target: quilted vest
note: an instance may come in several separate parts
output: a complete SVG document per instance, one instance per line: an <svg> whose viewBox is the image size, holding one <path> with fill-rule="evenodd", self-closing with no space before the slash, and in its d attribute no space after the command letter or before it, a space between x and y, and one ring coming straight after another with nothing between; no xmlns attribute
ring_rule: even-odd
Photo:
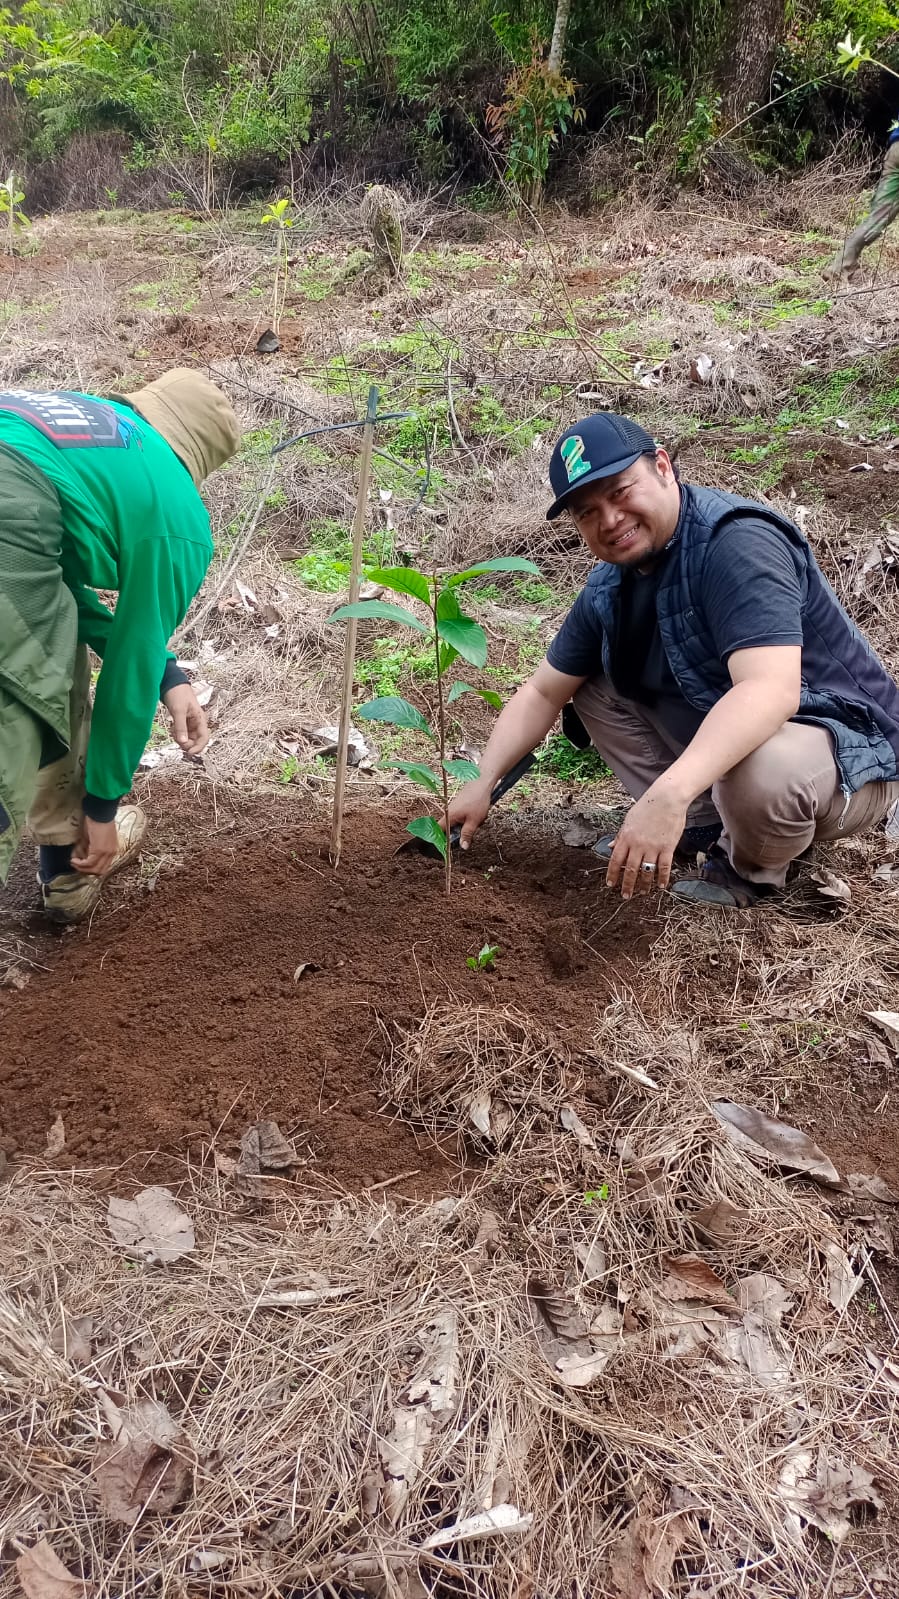
<svg viewBox="0 0 899 1599"><path fill-rule="evenodd" d="M705 713L732 687L726 666L719 659L703 607L703 569L710 542L722 526L745 515L763 519L779 530L800 554L802 570L802 625L806 647L813 639L815 650L804 649L800 707L794 720L823 726L831 735L843 793L853 793L871 781L893 781L899 779L899 690L866 639L846 612L818 566L807 540L794 524L767 506L711 488L681 483L681 516L669 548L672 552L657 592L657 620L667 659L684 699ZM603 670L613 680L620 615L621 567L602 562L592 572L587 586L603 633ZM814 656L814 681L806 680L806 658Z"/></svg>

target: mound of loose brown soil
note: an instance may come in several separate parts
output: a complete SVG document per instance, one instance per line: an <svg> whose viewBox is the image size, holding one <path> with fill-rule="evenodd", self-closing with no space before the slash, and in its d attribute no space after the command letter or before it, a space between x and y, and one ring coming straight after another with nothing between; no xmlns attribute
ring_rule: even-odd
<svg viewBox="0 0 899 1599"><path fill-rule="evenodd" d="M516 1008L559 1032L575 1047L588 1044L597 1008L647 945L655 917L606 895L599 866L591 854L541 842L538 835L487 838L457 872L450 901L444 898L442 866L419 856L393 853L401 833L398 822L363 814L348 820L342 867L330 870L322 825L243 839L194 855L182 871L161 876L154 892L139 891L120 909L65 937L55 969L34 975L25 991L0 994L0 1142L8 1151L39 1152L58 1113L67 1128L64 1159L98 1167L154 1150L168 1156L198 1149L214 1133L225 1147L259 1116L274 1117L310 1158L310 1170L354 1188L417 1170L417 1188L446 1186L454 1165L402 1123L380 1112L378 1069L385 1042L379 1023L414 1022L434 999L453 998ZM465 963L486 942L500 946L495 972L472 972Z"/></svg>

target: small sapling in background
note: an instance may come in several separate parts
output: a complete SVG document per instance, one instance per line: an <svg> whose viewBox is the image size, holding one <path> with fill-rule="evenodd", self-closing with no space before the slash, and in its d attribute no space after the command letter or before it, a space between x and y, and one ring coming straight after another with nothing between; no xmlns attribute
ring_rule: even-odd
<svg viewBox="0 0 899 1599"><path fill-rule="evenodd" d="M478 971L494 971L500 951L499 946L495 944L484 944L476 956L468 956L466 963L470 969Z"/></svg>
<svg viewBox="0 0 899 1599"><path fill-rule="evenodd" d="M271 331L277 340L280 330L280 321L286 296L288 277L288 231L294 225L290 215L291 199L287 196L270 203L260 220L261 225L274 227L276 231L276 249L271 308Z"/></svg>
<svg viewBox="0 0 899 1599"><path fill-rule="evenodd" d="M17 180L14 172L10 172L5 183L0 183L0 217L6 216L6 252L10 255L14 254L16 229L29 224L29 219L20 209L20 205L25 199L25 193L17 187Z"/></svg>

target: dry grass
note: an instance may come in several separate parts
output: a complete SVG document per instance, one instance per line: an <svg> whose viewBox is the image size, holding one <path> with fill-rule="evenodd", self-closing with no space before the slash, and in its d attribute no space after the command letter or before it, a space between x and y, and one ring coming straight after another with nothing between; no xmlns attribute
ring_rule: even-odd
<svg viewBox="0 0 899 1599"><path fill-rule="evenodd" d="M382 1081L385 1098L407 1122L427 1129L436 1142L439 1134L457 1133L463 1153L466 1144L515 1157L534 1141L536 1131L556 1127L562 1106L579 1092L583 1082L567 1051L529 1019L503 1009L435 1004L415 1026L390 1039Z"/></svg>
<svg viewBox="0 0 899 1599"><path fill-rule="evenodd" d="M884 1558L875 1529L839 1549L793 1527L778 1484L785 1462L806 1447L890 1483L896 1440L895 1397L866 1361L854 1308L840 1316L827 1303L826 1251L847 1241L819 1189L793 1187L728 1144L708 1109L697 1059L658 1094L625 1086L602 1115L577 1100L588 1143L556 1126L552 1163L533 1112L537 1094L558 1115L560 1047L522 1019L430 1012L415 1053L408 1038L385 1066L395 1093L450 1115L462 1109L445 1090L451 1076L501 1086L517 1123L514 1169L500 1154L470 1194L428 1205L278 1190L255 1216L211 1162L187 1174L179 1196L196 1223L197 1252L167 1269L126 1263L105 1229L102 1200L84 1183L32 1167L18 1170L0 1199L0 1243L6 1284L0 1302L5 1540L11 1553L45 1534L70 1569L97 1583L96 1594L181 1593L201 1580L206 1590L326 1594L545 1595L547 1599L605 1594L639 1528L653 1544L667 1527L672 1547L653 1591L682 1599L735 1585L756 1599L814 1599L833 1575L857 1572L856 1549ZM162 1401L183 1428L195 1478L182 1508L163 1517L148 1510L130 1531L98 1514L94 1476L98 1443L107 1433L98 1391ZM537 1293L591 1334L605 1369L587 1388L566 1385L547 1353ZM441 1529L496 1503L511 1503L533 1521L521 1534L423 1547ZM671 1298L671 1262L698 1253L734 1301ZM61 1317L93 1316L92 1363L78 1368L49 1344ZM755 1322L737 1301L761 1272L785 1289L783 1321ZM715 1247L691 1217L726 1200L742 1212L738 1236ZM405 1481L385 1469L398 1428L412 1414L419 1420ZM312 1290L312 1304L271 1306L271 1295ZM501 1214L487 1183L502 1172Z"/></svg>

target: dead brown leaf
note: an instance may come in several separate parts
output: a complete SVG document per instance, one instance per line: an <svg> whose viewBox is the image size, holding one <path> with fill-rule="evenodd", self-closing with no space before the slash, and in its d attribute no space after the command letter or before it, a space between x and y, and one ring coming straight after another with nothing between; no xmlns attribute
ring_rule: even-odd
<svg viewBox="0 0 899 1599"><path fill-rule="evenodd" d="M595 1142L584 1123L572 1105L564 1104L560 1112L560 1121L563 1129L573 1134L582 1147L592 1149L596 1147Z"/></svg>
<svg viewBox="0 0 899 1599"><path fill-rule="evenodd" d="M675 1559L689 1539L688 1522L679 1514L659 1515L651 1499L645 1496L610 1554L609 1571L611 1582L610 1599L651 1599L671 1591Z"/></svg>
<svg viewBox="0 0 899 1599"><path fill-rule="evenodd" d="M798 1129L767 1115L756 1108L742 1106L726 1100L715 1100L711 1108L729 1140L753 1158L772 1162L781 1168L802 1173L829 1186L841 1186L840 1176L832 1162L813 1140Z"/></svg>
<svg viewBox="0 0 899 1599"><path fill-rule="evenodd" d="M884 1204L899 1204L899 1197L878 1174L852 1173L847 1176L846 1181L853 1195Z"/></svg>
<svg viewBox="0 0 899 1599"><path fill-rule="evenodd" d="M588 847L595 843L600 835L599 825L589 821L583 814L576 814L567 823L560 835L561 842L571 847L578 848Z"/></svg>
<svg viewBox="0 0 899 1599"><path fill-rule="evenodd" d="M502 1229L500 1219L493 1210L485 1210L482 1214L472 1248L472 1254L478 1256L478 1265L484 1265L500 1251L502 1240Z"/></svg>
<svg viewBox="0 0 899 1599"><path fill-rule="evenodd" d="M865 1354L868 1363L876 1373L882 1383L894 1394L899 1396L899 1363L889 1357L879 1355L870 1347L866 1347Z"/></svg>
<svg viewBox="0 0 899 1599"><path fill-rule="evenodd" d="M45 1158L54 1159L65 1149L66 1137L65 1126L62 1116L58 1114L48 1132L44 1152Z"/></svg>
<svg viewBox="0 0 899 1599"><path fill-rule="evenodd" d="M822 897L845 903L851 902L852 895L850 887L846 881L827 869L822 867L810 874L812 880L817 886L817 892Z"/></svg>
<svg viewBox="0 0 899 1599"><path fill-rule="evenodd" d="M89 1314L71 1318L61 1307L59 1321L51 1332L50 1343L55 1352L72 1362L76 1367L90 1364L92 1357L93 1316Z"/></svg>
<svg viewBox="0 0 899 1599"><path fill-rule="evenodd" d="M607 1261L605 1248L598 1236L589 1241L577 1241L574 1246L574 1252L582 1271L582 1282L586 1284L601 1280L605 1276Z"/></svg>
<svg viewBox="0 0 899 1599"><path fill-rule="evenodd" d="M869 1036L866 1041L869 1063L881 1069L891 1069L893 1065L892 1057L885 1043L879 1037Z"/></svg>
<svg viewBox="0 0 899 1599"><path fill-rule="evenodd" d="M764 1387L781 1386L789 1381L790 1372L789 1361L779 1336L782 1317L793 1302L786 1289L778 1280L766 1273L752 1273L736 1284L735 1296L742 1314L741 1320L724 1325L719 1336L719 1351L722 1356L743 1367L753 1381Z"/></svg>
<svg viewBox="0 0 899 1599"><path fill-rule="evenodd" d="M113 1440L101 1442L95 1455L95 1478L103 1510L112 1519L134 1526L144 1510L168 1513L185 1500L192 1486L195 1455L185 1432L160 1401L145 1399L130 1407L120 1408L104 1394L104 1408L113 1433Z"/></svg>
<svg viewBox="0 0 899 1599"><path fill-rule="evenodd" d="M827 1289L828 1299L833 1308L841 1315L847 1308L852 1298L861 1285L863 1279L853 1271L848 1255L838 1244L828 1240L822 1247L826 1262L827 1272Z"/></svg>
<svg viewBox="0 0 899 1599"><path fill-rule="evenodd" d="M625 1179L625 1191L629 1206L635 1215L646 1215L656 1206L663 1202L666 1194L666 1167L661 1160L634 1164L627 1173Z"/></svg>
<svg viewBox="0 0 899 1599"><path fill-rule="evenodd" d="M526 1292L537 1344L558 1380L570 1387L584 1387L601 1375L615 1351L616 1341L609 1338L600 1339L598 1348L591 1339L589 1324L567 1294L533 1275L526 1284Z"/></svg>
<svg viewBox="0 0 899 1599"><path fill-rule="evenodd" d="M458 1320L454 1311L439 1311L421 1333L422 1355L416 1370L409 1382L403 1396L404 1403L412 1405L425 1402L432 1415L440 1419L454 1412L457 1406L458 1370Z"/></svg>
<svg viewBox="0 0 899 1599"><path fill-rule="evenodd" d="M478 1132L487 1137L491 1137L491 1124L490 1115L492 1107L492 1097L488 1091L484 1090L478 1092L471 1101L468 1108L469 1120Z"/></svg>
<svg viewBox="0 0 899 1599"><path fill-rule="evenodd" d="M569 1296L540 1278L533 1275L527 1282L526 1290L532 1309L536 1310L556 1339L577 1340L586 1337L588 1330L588 1323Z"/></svg>
<svg viewBox="0 0 899 1599"><path fill-rule="evenodd" d="M384 1478L383 1495L384 1508L391 1522L395 1525L406 1503L409 1493L423 1466L426 1447L430 1439L433 1424L431 1415L425 1406L397 1407L393 1414L393 1429L389 1437L383 1439L378 1446Z"/></svg>
<svg viewBox="0 0 899 1599"><path fill-rule="evenodd" d="M15 1563L18 1577L27 1599L84 1599L94 1591L94 1585L72 1575L62 1562L46 1539L41 1539L38 1543L18 1556Z"/></svg>
<svg viewBox="0 0 899 1599"><path fill-rule="evenodd" d="M709 1242L719 1246L724 1246L745 1237L750 1212L733 1204L724 1198L699 1211L693 1213L689 1218L697 1232Z"/></svg>
<svg viewBox="0 0 899 1599"><path fill-rule="evenodd" d="M854 1463L848 1465L830 1460L820 1445L816 1461L810 1448L794 1450L785 1462L780 1474L779 1493L788 1509L790 1524L795 1532L801 1531L802 1523L814 1525L834 1544L840 1545L851 1531L850 1510L860 1506L882 1509L883 1501L876 1488L873 1476L864 1468Z"/></svg>
<svg viewBox="0 0 899 1599"><path fill-rule="evenodd" d="M360 1591L374 1599L428 1599L429 1591L425 1586L413 1558L380 1553L337 1554L328 1564L329 1575L340 1581L341 1588L348 1584L356 1591Z"/></svg>
<svg viewBox="0 0 899 1599"><path fill-rule="evenodd" d="M153 1186L141 1190L132 1201L111 1197L108 1205L107 1224L116 1241L134 1257L142 1259L149 1264L169 1264L195 1248L194 1226L187 1214L179 1207L170 1191L163 1187Z"/></svg>
<svg viewBox="0 0 899 1599"><path fill-rule="evenodd" d="M247 1129L241 1139L241 1153L237 1166L237 1175L256 1176L265 1171L281 1171L302 1163L294 1145L284 1137L277 1122L267 1118Z"/></svg>
<svg viewBox="0 0 899 1599"><path fill-rule="evenodd" d="M666 1360L687 1360L706 1345L720 1336L727 1323L727 1318L714 1308L697 1301L670 1302L658 1297L647 1296L644 1302L652 1317L653 1332L658 1340L661 1357Z"/></svg>
<svg viewBox="0 0 899 1599"><path fill-rule="evenodd" d="M875 1253L893 1259L895 1254L893 1233L890 1227L875 1215L854 1217L855 1227L860 1234L865 1246Z"/></svg>
<svg viewBox="0 0 899 1599"><path fill-rule="evenodd" d="M870 1019L876 1023L886 1035L894 1050L899 1050L899 1012L880 1010L874 1010L863 1013Z"/></svg>
<svg viewBox="0 0 899 1599"><path fill-rule="evenodd" d="M752 1313L768 1324L777 1328L781 1326L783 1315L792 1307L792 1297L782 1283L767 1273L757 1272L740 1279L736 1286L736 1300L741 1309Z"/></svg>
<svg viewBox="0 0 899 1599"><path fill-rule="evenodd" d="M692 1300L729 1312L737 1312L737 1305L719 1277L700 1257L690 1254L677 1257L662 1256L665 1273L658 1291L670 1302L679 1303Z"/></svg>

